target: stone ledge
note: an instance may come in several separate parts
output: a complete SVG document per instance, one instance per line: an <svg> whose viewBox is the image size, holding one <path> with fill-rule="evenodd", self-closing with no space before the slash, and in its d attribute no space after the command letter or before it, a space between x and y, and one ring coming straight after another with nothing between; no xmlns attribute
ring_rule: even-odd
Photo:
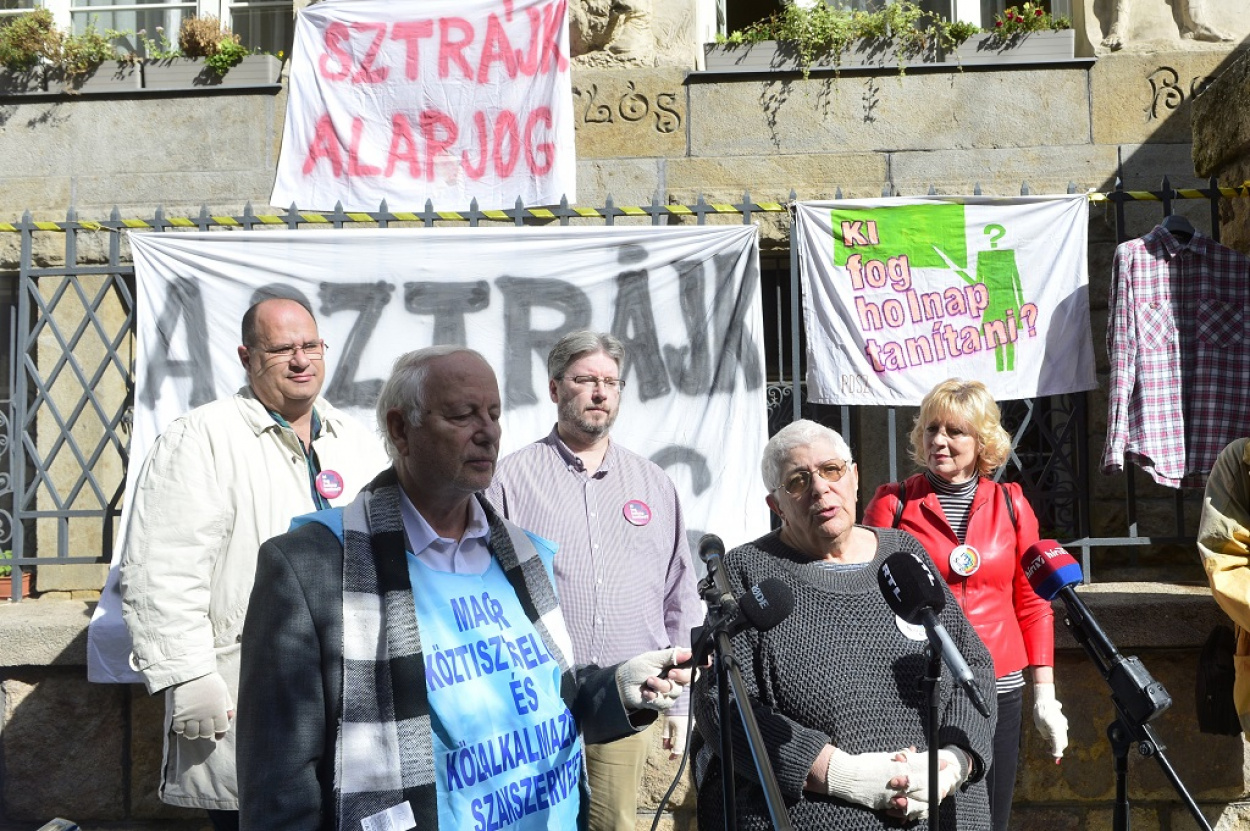
<svg viewBox="0 0 1250 831"><path fill-rule="evenodd" d="M1093 584L1077 587L1077 594L1089 609L1095 620L1118 649L1134 648L1143 649L1200 648L1215 625L1230 622L1214 600L1207 585L1134 582ZM1067 611L1061 600L1053 603L1056 619L1056 649L1082 649L1062 622Z"/></svg>
<svg viewBox="0 0 1250 831"><path fill-rule="evenodd" d="M1126 582L1093 584L1079 587L1077 592L1114 645L1120 649L1199 648L1215 624L1229 622L1205 586L1160 583ZM86 665L86 630L96 603L70 599L37 599L0 605L0 640L5 646L0 652L0 667L25 666ZM1054 604L1056 619L1056 649L1081 649L1062 622L1066 608L1058 599Z"/></svg>
<svg viewBox="0 0 1250 831"><path fill-rule="evenodd" d="M0 667L35 666L84 666L86 662L87 627L96 604L79 600L49 600L35 599L14 603L0 603Z"/></svg>

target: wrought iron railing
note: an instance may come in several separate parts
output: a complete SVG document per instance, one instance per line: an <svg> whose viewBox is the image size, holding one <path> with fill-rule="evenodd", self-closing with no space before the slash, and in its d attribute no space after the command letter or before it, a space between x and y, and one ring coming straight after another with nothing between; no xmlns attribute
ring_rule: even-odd
<svg viewBox="0 0 1250 831"><path fill-rule="evenodd" d="M18 595L22 571L33 566L107 562L113 548L128 458L130 406L133 398L134 272L122 232L153 233L218 229L432 226L454 223L577 224L707 223L711 216L749 223L760 213L788 213L789 205L754 201L745 193L740 202L679 205L616 206L610 198L598 208L568 206L496 210L440 211L428 202L421 212L391 212L384 203L377 212L254 212L249 206L240 216L213 216L205 206L196 217L167 217L159 209L151 219L123 218L116 208L107 220L82 221L72 212L61 222L34 221L28 213L17 223L0 223L0 231L20 236L18 271L1 277L10 293L0 293L0 311L10 324L7 385L0 393L0 548L9 549ZM1185 539L1186 497L1178 492L1171 506L1176 533L1161 537L1143 533L1138 522L1139 499L1132 475L1124 475L1124 533L1094 534L1093 511L1104 502L1093 497L1089 399L1082 393L1004 403L1004 418L1013 435L1013 453L1001 476L1022 482L1046 533L1081 549L1089 577L1091 550L1101 547L1133 549ZM905 474L905 450L899 427L908 414L894 408L826 407L804 401L803 354L797 260L769 252L782 268L762 269L763 295L774 299L766 346L775 377L760 405L768 408L770 432L801 415L816 419L844 432L855 451L860 436L885 436L884 474L894 480ZM1219 239L1219 201L1248 195L1246 187L1173 190L1165 179L1161 190L1090 194L1091 202L1115 206L1116 243L1132 236L1124 209L1130 202L1159 202L1166 217L1179 199L1204 199L1211 203L1210 234Z"/></svg>

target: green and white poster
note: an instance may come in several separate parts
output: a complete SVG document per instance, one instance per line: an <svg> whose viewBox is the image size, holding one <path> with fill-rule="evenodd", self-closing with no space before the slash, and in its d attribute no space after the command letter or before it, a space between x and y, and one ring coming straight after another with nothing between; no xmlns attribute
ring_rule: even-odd
<svg viewBox="0 0 1250 831"><path fill-rule="evenodd" d="M985 197L931 197L802 202L796 208L796 248L799 254L807 345L808 400L817 403L845 405L915 405L941 379L956 377L981 380L999 400L1027 398L1092 389L1096 386L1088 299L1086 199L1081 195L1007 198Z"/></svg>

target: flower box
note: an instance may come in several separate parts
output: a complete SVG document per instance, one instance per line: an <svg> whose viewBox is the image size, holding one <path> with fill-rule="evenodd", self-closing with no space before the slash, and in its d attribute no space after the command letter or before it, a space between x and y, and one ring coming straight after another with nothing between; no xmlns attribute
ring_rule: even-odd
<svg viewBox="0 0 1250 831"><path fill-rule="evenodd" d="M143 62L143 89L185 89L194 88L264 86L279 83L282 63L273 55L251 55L246 57L237 65L229 69L225 75L219 75L201 59L177 58Z"/></svg>
<svg viewBox="0 0 1250 831"><path fill-rule="evenodd" d="M83 94L111 93L137 91L141 88L141 72L136 64L112 61L100 65L84 75L67 75L61 70L48 71L47 80L48 91L56 93Z"/></svg>
<svg viewBox="0 0 1250 831"><path fill-rule="evenodd" d="M972 65L1012 63L1041 63L1073 60L1075 44L1075 30L1029 32L1003 37L993 33L974 35L958 47L952 56L948 57L948 62L957 62L965 66Z"/></svg>
<svg viewBox="0 0 1250 831"><path fill-rule="evenodd" d="M705 68L710 71L732 72L787 71L802 71L799 52L794 43L782 41L762 41L742 44L705 44ZM942 57L932 42L918 52L900 56L898 44L891 40L877 38L852 41L839 55L826 53L814 56L810 70L880 69L896 69L910 65L939 63Z"/></svg>
<svg viewBox="0 0 1250 831"><path fill-rule="evenodd" d="M0 577L0 600L9 600L13 598L14 594L11 576ZM21 584L22 594L22 598L30 597L32 572L28 569L23 571Z"/></svg>
<svg viewBox="0 0 1250 831"><path fill-rule="evenodd" d="M42 67L24 71L12 70L0 67L0 95L17 95L33 93L41 93L46 91L45 73Z"/></svg>

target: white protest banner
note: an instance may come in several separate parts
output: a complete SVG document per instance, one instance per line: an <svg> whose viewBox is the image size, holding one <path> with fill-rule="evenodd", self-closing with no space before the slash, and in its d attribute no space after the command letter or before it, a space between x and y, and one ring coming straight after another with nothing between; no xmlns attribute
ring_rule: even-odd
<svg viewBox="0 0 1250 831"><path fill-rule="evenodd" d="M271 204L302 209L374 211L384 199L391 211L422 209L429 198L438 207L467 208L474 197L481 209L513 208L518 197L527 205L556 204L563 194L575 202L575 156L566 0L326 0L299 10L290 70L287 113Z"/></svg>
<svg viewBox="0 0 1250 831"><path fill-rule="evenodd" d="M768 427L756 227L726 227L363 229L328 233L287 230L134 234L138 333L130 475L136 474L154 440L170 421L196 406L234 393L247 382L236 353L241 317L258 293L274 288L298 292L310 301L327 346L324 396L369 426L374 424L373 401L398 354L437 343L462 344L481 352L497 372L503 399L503 455L548 434L557 417L547 389L546 356L560 335L580 327L613 332L626 344L625 391L612 438L664 468L678 488L692 550L703 532L716 532L731 546L764 534L770 526L758 466ZM120 618L115 552L112 572L93 621L87 660L92 681L139 680L125 668L130 645Z"/></svg>
<svg viewBox="0 0 1250 831"><path fill-rule="evenodd" d="M1087 390L1096 386L1088 301L1086 200L1083 195L1008 198L940 196L798 203L796 221L807 338L807 395L815 403L846 405L917 405L937 381L954 376L983 381L998 400L1020 399Z"/></svg>

